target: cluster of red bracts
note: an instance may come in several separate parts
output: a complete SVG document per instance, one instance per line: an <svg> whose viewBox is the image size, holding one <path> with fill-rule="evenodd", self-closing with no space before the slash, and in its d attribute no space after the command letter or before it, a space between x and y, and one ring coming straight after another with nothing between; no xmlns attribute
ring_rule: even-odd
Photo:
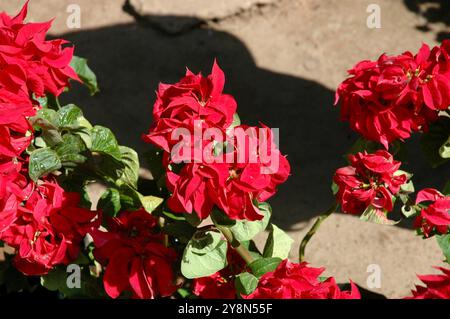
<svg viewBox="0 0 450 319"><path fill-rule="evenodd" d="M264 126L260 128L241 125L232 127L233 119L237 106L233 97L223 93L225 77L223 72L215 62L211 74L205 77L200 74L194 74L188 70L185 77L175 84L160 84L153 110L153 122L148 134L143 136L144 140L166 151L167 187L172 194L168 202L168 207L173 211L179 213L196 213L201 220L208 217L215 205L232 219L261 220L262 216L255 201L265 201L275 193L277 186L288 178L290 171L289 163L274 144L270 128ZM204 132L212 128L222 136L220 142L216 138L207 140L201 139L197 144L193 139L196 129L200 130L202 138ZM181 154L174 151L181 141L173 135L178 130L187 136L188 152ZM215 154L213 145L218 142L229 146L234 145L228 153ZM175 170L170 167L178 159L185 163L181 169ZM210 152L202 151L209 146ZM225 156L232 160L223 160ZM196 151L201 146L201 151ZM200 157L196 156L200 152Z"/></svg>
<svg viewBox="0 0 450 319"><path fill-rule="evenodd" d="M350 127L366 139L380 143L388 150L391 142L408 139L413 132L426 131L431 123L437 120L443 111L449 110L450 102L450 40L444 40L442 44L431 49L424 43L415 56L410 51L397 56L381 55L377 61L362 60L349 71L350 77L340 84L336 93L336 103L341 103L341 119L350 123ZM374 209L378 217L387 222L386 214L393 210L394 201L399 198L399 191L409 180L408 174L399 170L401 163L394 160L390 153L381 150L371 154L364 152L349 156L350 165L336 170L333 181L338 187L336 198L344 213L361 214L369 208ZM448 234L450 225L450 196L446 196L434 189L426 188L416 194L415 208L418 212L414 225L424 237ZM440 268L444 275L418 276L428 287L418 286L412 298L449 298L449 270Z"/></svg>
<svg viewBox="0 0 450 319"><path fill-rule="evenodd" d="M78 207L79 195L75 193L67 193L50 177L35 183L28 176L28 158L25 151L33 139L33 129L28 119L41 107L36 99L49 94L57 96L68 86L70 79L80 80L73 69L69 66L73 53L73 47L63 47L67 42L59 39L48 41L44 38L52 22L38 23L23 23L27 13L27 3L16 17L11 17L4 13L0 13L0 228L0 239L17 250L14 260L15 265L19 270L28 275L46 274L57 264L65 264L77 258L81 241L91 225L96 213Z"/></svg>
<svg viewBox="0 0 450 319"><path fill-rule="evenodd" d="M336 103L341 102L341 119L350 123L351 128L368 140L376 141L384 145L387 150L390 142L409 138L414 131L426 130L429 124L437 119L439 111L446 110L450 104L450 40L445 40L441 46L430 49L425 43L415 56L410 51L397 56L381 55L377 61L364 60L360 62L347 72L352 76L341 83L336 93Z"/></svg>

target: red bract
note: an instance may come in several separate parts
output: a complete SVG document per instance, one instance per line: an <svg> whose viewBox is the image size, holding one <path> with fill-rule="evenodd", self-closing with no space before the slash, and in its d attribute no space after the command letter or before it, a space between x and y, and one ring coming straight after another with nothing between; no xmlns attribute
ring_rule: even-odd
<svg viewBox="0 0 450 319"><path fill-rule="evenodd" d="M412 296L405 298L408 299L450 299L450 269L446 269L441 267L435 267L439 270L444 274L434 275L422 275L417 277L427 286L416 286L416 290L412 292Z"/></svg>
<svg viewBox="0 0 450 319"><path fill-rule="evenodd" d="M379 150L372 154L366 152L349 155L350 166L343 167L338 169L335 174L333 180L339 189L336 195L337 201L341 204L343 212L353 214L361 214L370 205L382 212L390 212L393 208L393 198L399 191L401 186L407 182L407 176L403 173L397 173L401 163L394 160L391 154L383 150Z"/></svg>
<svg viewBox="0 0 450 319"><path fill-rule="evenodd" d="M56 182L49 180L37 185L25 204L17 209L17 219L1 235L1 239L10 246L16 248L18 253L15 257L14 262L17 268L26 275L39 275L48 273L53 267L59 264L67 264L77 258L80 250L80 245L86 233L92 226L96 213L79 207L80 196L76 193L65 192Z"/></svg>
<svg viewBox="0 0 450 319"><path fill-rule="evenodd" d="M220 188L224 187L226 178L228 177L228 169L226 165L217 163L209 164L203 164L191 163L185 165L178 174L170 171L167 172L167 188L172 194L167 203L169 208L175 212L183 212L192 213L194 210L201 220L207 218L213 209L215 192Z"/></svg>
<svg viewBox="0 0 450 319"><path fill-rule="evenodd" d="M193 286L193 293L203 299L236 299L235 276L244 271L246 267L244 260L237 254L235 250L229 247L227 256L228 266L222 270L210 276L201 278L194 279Z"/></svg>
<svg viewBox="0 0 450 319"><path fill-rule="evenodd" d="M334 279L331 277L322 282L319 278L320 274L325 270L322 268L313 268L304 263L296 264L284 259L280 264L275 271L264 274L259 280L258 286L254 292L247 296L242 296L246 299L360 299L360 294L356 286L351 281L351 291L341 291Z"/></svg>
<svg viewBox="0 0 450 319"><path fill-rule="evenodd" d="M336 104L340 99L341 105L341 119L350 122L351 128L362 135L367 139L382 143L386 148L393 141L410 137L411 133L426 128L429 122L437 119L437 111L446 109L450 104L450 62L447 48L449 43L445 42L441 48L435 47L431 52L428 46L424 44L417 55L407 52L397 56L381 55L377 61L362 61L349 71L350 77L341 84L336 93Z"/></svg>
<svg viewBox="0 0 450 319"><path fill-rule="evenodd" d="M266 127L261 128L244 126L238 126L229 135L227 147L232 151L225 150L222 154L215 157L209 157L207 162L185 164L178 174L168 170L167 177L167 187L172 194L168 201L169 208L175 212L195 212L202 219L208 217L215 204L232 219L260 220L265 216L259 211L256 201L265 201L276 193L277 186L286 181L290 172L290 166L286 158L282 155L273 142L270 129Z"/></svg>
<svg viewBox="0 0 450 319"><path fill-rule="evenodd" d="M27 13L28 1L24 6L19 14L13 18L4 13L0 13L0 67L2 71L0 75L0 85L15 93L23 92L31 96L32 93L39 97L49 93L58 96L65 88L69 86L69 79L80 80L73 69L69 65L73 55L74 47L62 47L69 42L59 39L46 41L46 35L51 25L51 21L42 23L24 23Z"/></svg>
<svg viewBox="0 0 450 319"><path fill-rule="evenodd" d="M256 205L255 201L264 202L275 194L277 186L285 182L290 174L290 166L287 160L278 149L273 140L271 130L265 126L261 128L244 126L239 126L234 129L233 140L228 143L234 147L233 160L228 162L229 174L225 187L217 190L217 204L230 218L235 219L260 220L263 216Z"/></svg>
<svg viewBox="0 0 450 319"><path fill-rule="evenodd" d="M233 120L233 116L236 110L236 103L233 97L222 93L224 87L225 79L224 74L215 61L211 73L207 78L200 74L194 74L188 70L185 77L175 84L160 84L157 94L157 99L153 108L153 122L148 134L143 136L144 140L153 144L169 152L171 148L179 140L172 140L171 134L174 129L185 127L190 131L193 130L194 121L202 121L205 128L212 127L224 130L229 127Z"/></svg>
<svg viewBox="0 0 450 319"><path fill-rule="evenodd" d="M435 189L427 188L417 193L416 204L427 202L432 202L426 208L422 208L420 214L416 218L414 225L417 228L419 228L425 237L429 237L433 231L439 234L446 234L450 225L450 196L445 196Z"/></svg>
<svg viewBox="0 0 450 319"><path fill-rule="evenodd" d="M24 174L23 164L18 161L8 161L0 164L0 239L2 236L2 232L8 229L11 224L15 222L18 217L18 210L21 206L22 202L31 194L34 185L28 181Z"/></svg>
<svg viewBox="0 0 450 319"><path fill-rule="evenodd" d="M35 115L35 110L27 97L25 97L13 94L3 88L0 88L0 158L11 158L18 157L29 145L32 139L32 128L27 119L27 117Z"/></svg>
<svg viewBox="0 0 450 319"><path fill-rule="evenodd" d="M175 280L172 268L177 258L175 251L163 245L163 234L157 229L157 219L142 209L134 212L123 212L117 217L111 219L108 228L108 233L97 230L90 231L96 247L95 255L101 263L105 264L106 268L103 280L105 289L108 295L113 298L118 298L123 291L131 292L134 298L146 299L169 296L175 292L177 287L174 282Z"/></svg>

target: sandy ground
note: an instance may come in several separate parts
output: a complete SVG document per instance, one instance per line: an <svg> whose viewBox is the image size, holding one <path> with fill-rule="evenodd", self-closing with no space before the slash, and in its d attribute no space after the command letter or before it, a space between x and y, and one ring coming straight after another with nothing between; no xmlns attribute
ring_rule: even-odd
<svg viewBox="0 0 450 319"><path fill-rule="evenodd" d="M236 96L242 121L253 125L261 120L267 125L280 128L280 148L287 154L292 166L292 176L272 201L275 222L288 231L298 244L316 216L328 208L332 201L329 184L334 170L344 164L342 155L357 137L338 121L338 111L332 107L335 87L346 77L346 70L361 59L373 59L383 52L396 54L406 50L417 50L423 41L432 45L449 34L449 11L438 7L431 15L420 16L414 11L416 0L299 0L231 1L228 6L210 1L210 6L200 9L196 0L186 1L189 5L181 7L170 1L131 0L124 8L125 0L31 0L30 19L37 21L55 17L53 33L75 42L77 54L88 58L99 79L101 93L92 98L78 86L65 100L79 104L92 122L109 126L117 135L121 143L143 152L149 149L138 137L147 130L151 120L151 107L158 82L177 81L187 65L194 71L208 72L216 57L227 75L226 91ZM336 276L339 281L353 280L366 288L367 268L371 263L381 266L381 288L371 290L389 297L401 297L408 294L416 280L416 273L431 273L433 265L439 265L442 257L434 240L420 240L405 222L393 228L360 222L357 218L336 213L327 220L309 246L306 257L314 266L326 266L327 274ZM441 188L450 174L448 168L431 170L420 155L417 144L411 143L410 153L415 163L405 163L405 169L415 172L415 183L417 187L436 186ZM371 2L381 7L381 29L371 29L366 26L367 8ZM68 4L79 4L81 11L81 29L69 29L66 24ZM16 12L24 1L0 0L0 11Z"/></svg>

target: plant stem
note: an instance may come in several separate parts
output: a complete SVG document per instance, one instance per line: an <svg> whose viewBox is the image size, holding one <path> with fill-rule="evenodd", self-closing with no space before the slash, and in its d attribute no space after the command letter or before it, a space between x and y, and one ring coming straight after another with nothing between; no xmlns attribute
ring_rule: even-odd
<svg viewBox="0 0 450 319"><path fill-rule="evenodd" d="M216 226L224 236L229 243L233 248L243 259L246 263L248 265L253 262L253 258L250 253L234 236L231 230L227 227L216 225Z"/></svg>
<svg viewBox="0 0 450 319"><path fill-rule="evenodd" d="M302 262L304 261L305 250L308 243L313 236L317 231L324 220L334 212L336 211L338 207L338 203L334 203L328 210L318 217L313 225L306 235L304 237L301 242L299 249L299 261Z"/></svg>

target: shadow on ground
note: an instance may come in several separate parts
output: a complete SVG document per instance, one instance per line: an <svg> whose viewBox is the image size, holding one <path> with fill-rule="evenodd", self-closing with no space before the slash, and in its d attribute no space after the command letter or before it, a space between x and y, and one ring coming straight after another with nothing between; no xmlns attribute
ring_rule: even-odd
<svg viewBox="0 0 450 319"><path fill-rule="evenodd" d="M287 155L292 167L292 176L271 201L274 211L274 222L289 230L295 223L307 220L327 209L332 201L330 182L334 170L344 164L342 155L357 137L348 131L347 125L338 121L338 110L333 108L334 92L316 82L272 71L258 67L245 44L231 34L210 29L204 26L198 26L178 36L172 36L147 24L134 23L66 34L62 36L76 44L76 54L88 58L92 68L97 74L101 89L99 94L91 98L81 86L75 86L73 91L64 97L64 101L78 103L92 122L110 127L117 135L120 143L133 147L141 153L151 148L140 140L141 134L147 131L151 121L151 110L158 82L174 82L184 75L185 67L208 74L215 57L227 75L225 91L234 95L238 103L238 111L243 122L254 125L261 121L271 127L280 127L280 149ZM420 162L414 171L426 172L417 176L428 179L428 172ZM176 21L187 17L154 17L159 19Z"/></svg>
<svg viewBox="0 0 450 319"><path fill-rule="evenodd" d="M403 0L407 8L412 11L420 15L425 19L425 23L422 25L418 25L417 29L424 31L431 31L430 25L437 23L443 23L446 27L450 26L450 0ZM435 38L439 41L443 41L445 39L450 39L450 33L443 31L438 31Z"/></svg>

